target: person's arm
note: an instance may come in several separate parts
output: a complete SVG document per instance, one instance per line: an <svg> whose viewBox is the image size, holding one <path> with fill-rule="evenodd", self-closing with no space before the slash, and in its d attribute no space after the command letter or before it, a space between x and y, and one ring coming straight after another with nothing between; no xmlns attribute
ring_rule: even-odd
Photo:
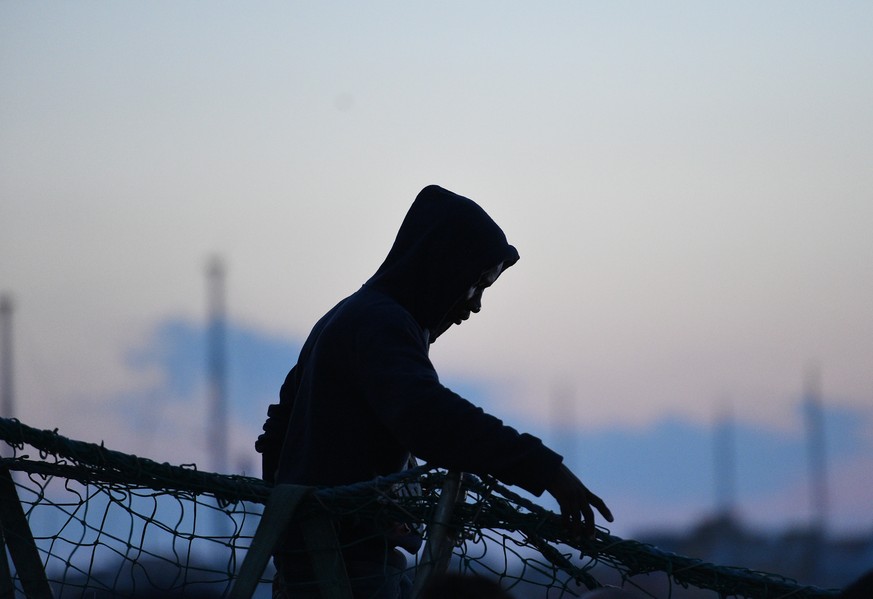
<svg viewBox="0 0 873 599"><path fill-rule="evenodd" d="M357 342L358 374L366 401L390 434L407 450L435 466L479 474L490 474L507 484L518 485L536 495L542 494L555 476L563 458L546 447L534 436L520 433L442 385L427 355L427 346L420 328L406 313L389 313L382 318L370 318L370 325L362 329Z"/></svg>
<svg viewBox="0 0 873 599"><path fill-rule="evenodd" d="M368 402L388 429L400 443L419 457L439 467L495 476L505 483L519 486L536 495L548 491L558 501L564 520L574 535L594 536L595 526L592 505L610 522L613 517L604 502L585 487L562 462L563 458L548 448L535 436L518 432L442 385L427 355L427 348L414 322L400 318L386 318L362 334L359 343L361 376L365 378Z"/></svg>

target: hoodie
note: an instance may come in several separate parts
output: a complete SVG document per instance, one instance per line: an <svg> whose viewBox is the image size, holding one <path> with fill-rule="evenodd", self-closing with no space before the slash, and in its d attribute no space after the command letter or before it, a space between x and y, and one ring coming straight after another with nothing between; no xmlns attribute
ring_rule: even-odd
<svg viewBox="0 0 873 599"><path fill-rule="evenodd" d="M506 484L517 485L539 496L555 475L563 459L531 435L520 433L442 385L428 355L429 346L448 328L447 315L486 271L502 263L504 270L520 258L497 224L475 202L434 185L421 190L403 221L390 252L376 273L356 292L336 305L315 324L280 391L280 404L272 406L257 447L264 455L265 478L273 482L312 485L344 485L401 471L411 453L432 466L494 476Z"/></svg>

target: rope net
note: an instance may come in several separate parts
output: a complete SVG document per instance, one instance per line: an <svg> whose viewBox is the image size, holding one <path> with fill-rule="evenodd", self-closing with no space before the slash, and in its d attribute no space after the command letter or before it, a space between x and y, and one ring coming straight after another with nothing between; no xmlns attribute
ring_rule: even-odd
<svg viewBox="0 0 873 599"><path fill-rule="evenodd" d="M0 418L0 437L10 449L1 450L0 468L8 468L38 552L44 575L56 597L218 597L227 595L253 538L272 488L259 479L202 472L192 465L173 466L107 449L103 446L68 439L52 431L37 430L14 420ZM761 599L832 597L838 592L804 585L778 575L715 565L660 550L653 546L616 537L600 527L595 541L570 538L556 515L489 478L464 475L461 496L450 522L455 542L449 571L494 578L515 597L574 597L608 583L651 597L752 597ZM335 519L361 518L384 526L400 522L421 530L425 538L447 473L421 467L394 476L349 486L318 489L307 508L295 512L295 520L313 516L313 510L325 510ZM255 596L270 597L271 565L262 577ZM11 569L16 595L24 596L20 573ZM418 554L409 556L409 578L413 577ZM421 486L415 493L396 492L409 485Z"/></svg>

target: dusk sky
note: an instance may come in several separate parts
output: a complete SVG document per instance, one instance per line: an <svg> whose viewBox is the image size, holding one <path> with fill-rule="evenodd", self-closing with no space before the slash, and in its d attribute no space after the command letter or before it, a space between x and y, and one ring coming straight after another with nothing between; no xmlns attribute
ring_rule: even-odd
<svg viewBox="0 0 873 599"><path fill-rule="evenodd" d="M738 507L753 523L778 527L808 518L802 400L807 373L818 370L827 414L832 526L841 532L873 529L873 261L873 4L866 2L552 2L548 3L30 2L0 2L0 291L14 300L16 416L28 424L162 460L208 465L204 369L205 269L210 255L226 261L234 468L254 467L253 443L267 409L311 326L324 311L360 286L380 264L412 199L431 182L477 200L502 227L522 257L485 295L482 312L435 343L431 356L445 382L513 425L543 435L614 508L617 531L690 522L713 508L712 427L726 411L737 420Z"/></svg>

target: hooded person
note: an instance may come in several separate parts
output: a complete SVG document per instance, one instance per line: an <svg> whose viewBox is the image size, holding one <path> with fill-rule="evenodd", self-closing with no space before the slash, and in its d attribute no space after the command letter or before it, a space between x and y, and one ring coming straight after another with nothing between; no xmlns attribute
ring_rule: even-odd
<svg viewBox="0 0 873 599"><path fill-rule="evenodd" d="M263 455L264 478L269 482L319 486L346 485L402 471L412 454L432 466L494 476L506 484L517 485L538 496L546 490L557 499L567 525L577 533L594 534L593 506L611 522L610 510L562 464L562 458L534 436L516 431L442 385L428 356L429 346L454 324L459 324L480 310L482 294L505 271L520 258L497 224L475 202L434 185L421 190L403 221L390 252L376 273L357 291L337 304L315 324L280 391L280 402L269 409L267 422L256 446ZM363 526L341 522L339 533L349 573L368 563L402 570L406 562L387 540ZM275 556L279 572L300 578L307 568L299 535L292 529ZM384 586L377 596L399 597L399 587Z"/></svg>

